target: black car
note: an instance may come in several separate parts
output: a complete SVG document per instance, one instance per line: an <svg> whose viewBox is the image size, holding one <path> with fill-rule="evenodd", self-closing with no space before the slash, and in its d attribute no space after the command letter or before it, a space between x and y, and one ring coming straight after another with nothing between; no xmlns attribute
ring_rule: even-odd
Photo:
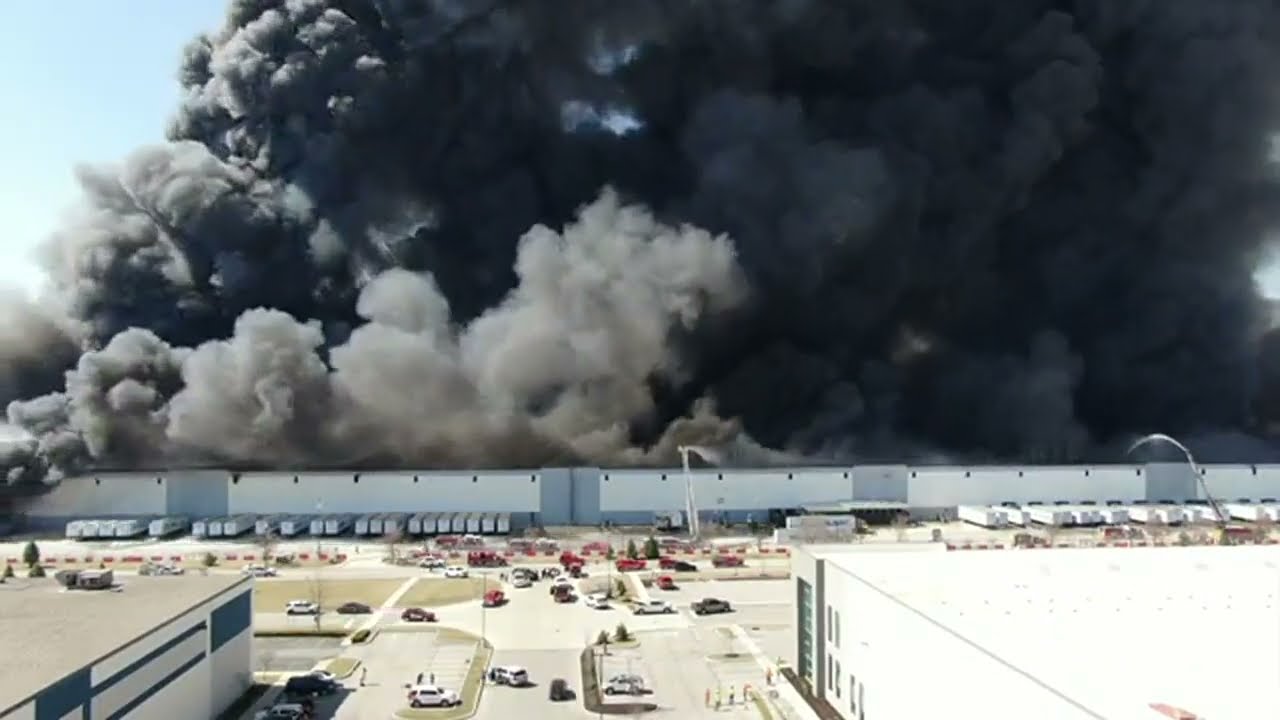
<svg viewBox="0 0 1280 720"><path fill-rule="evenodd" d="M338 685L335 681L312 675L300 675L289 678L284 689L285 694L292 697L307 697L332 694L338 691Z"/></svg>
<svg viewBox="0 0 1280 720"><path fill-rule="evenodd" d="M573 700L576 696L574 692L568 685L567 681L562 678L554 678L550 684L549 693L549 699L554 702L567 701Z"/></svg>
<svg viewBox="0 0 1280 720"><path fill-rule="evenodd" d="M695 564L685 561L676 561L672 566L672 570L679 572L692 572L698 569Z"/></svg>
<svg viewBox="0 0 1280 720"><path fill-rule="evenodd" d="M370 606L359 602L347 602L337 608L336 612L339 614L368 614L372 612Z"/></svg>
<svg viewBox="0 0 1280 720"><path fill-rule="evenodd" d="M732 607L728 601L712 598L705 598L692 604L692 609L696 615L716 614L732 612Z"/></svg>

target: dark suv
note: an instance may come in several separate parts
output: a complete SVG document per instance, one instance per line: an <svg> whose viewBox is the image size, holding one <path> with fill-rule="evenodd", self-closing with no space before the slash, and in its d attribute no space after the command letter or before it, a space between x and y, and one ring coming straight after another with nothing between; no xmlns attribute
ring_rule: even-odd
<svg viewBox="0 0 1280 720"><path fill-rule="evenodd" d="M312 675L300 675L289 678L284 689L285 694L292 697L305 697L327 695L337 692L339 685L335 682L325 678Z"/></svg>
<svg viewBox="0 0 1280 720"><path fill-rule="evenodd" d="M716 614L733 612L731 605L728 601L712 598L705 598L692 604L692 609L696 615Z"/></svg>

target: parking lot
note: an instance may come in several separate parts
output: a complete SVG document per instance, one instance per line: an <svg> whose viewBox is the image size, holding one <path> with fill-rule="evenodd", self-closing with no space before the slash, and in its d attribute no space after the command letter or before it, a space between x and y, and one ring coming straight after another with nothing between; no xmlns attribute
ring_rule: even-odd
<svg viewBox="0 0 1280 720"><path fill-rule="evenodd" d="M490 665L519 665L528 669L533 685L523 688L486 686L474 717L480 720L504 720L524 714L549 718L589 718L581 701L580 653L601 631L614 632L621 622L639 642L634 647L612 648L602 660L605 674L634 673L643 676L652 692L644 699L657 705L660 712L683 718L735 715L758 717L754 706L741 702L743 685L763 686L765 675L757 654L774 657L785 650L789 629L788 582L752 580L686 581L677 591L650 590L650 596L671 601L679 611L669 615L634 615L629 607L616 604L607 610L589 608L582 602L558 604L551 599L547 580L520 590L504 584L509 602L503 607L484 609L476 599L435 608L441 622L429 625L408 624L398 617L404 602L395 602L370 616L357 616L358 622L372 624L377 631L371 643L345 646L296 638L259 640L258 652L267 652L272 671L304 671L328 657L340 655L360 661L362 668L344 681L345 696L321 703L319 717L346 720L390 717L404 706L405 689L421 672L426 680L461 692L478 648L476 638L484 638L494 647ZM733 614L696 617L687 608L692 601L711 596L728 600L736 606ZM564 678L579 696L579 701L554 703L548 700L547 689L554 678ZM725 703L732 687L738 703L732 711L707 709L706 698L718 689ZM268 612L256 620L261 622L308 623L310 618L286 618ZM735 624L757 649L753 655L730 628ZM603 567L589 567L592 577L608 576ZM481 572L495 581L507 569ZM349 623L351 619L329 616L324 622ZM421 574L416 568L405 568L404 574ZM367 685L360 687L360 676L366 672Z"/></svg>

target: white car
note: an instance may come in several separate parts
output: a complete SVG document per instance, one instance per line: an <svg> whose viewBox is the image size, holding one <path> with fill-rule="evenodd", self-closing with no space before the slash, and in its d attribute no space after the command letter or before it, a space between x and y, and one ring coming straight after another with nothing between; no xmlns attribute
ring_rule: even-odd
<svg viewBox="0 0 1280 720"><path fill-rule="evenodd" d="M634 614L638 615L657 614L670 614L675 612L674 608L669 602L662 600L649 600L644 602L637 602L634 607Z"/></svg>
<svg viewBox="0 0 1280 720"><path fill-rule="evenodd" d="M498 684L516 687L523 687L529 685L529 677L526 669L519 666L498 666L490 669L489 676L490 680Z"/></svg>
<svg viewBox="0 0 1280 720"><path fill-rule="evenodd" d="M602 691L607 695L623 694L630 695L639 695L645 693L645 682L639 675L625 675L617 675L609 679Z"/></svg>
<svg viewBox="0 0 1280 720"><path fill-rule="evenodd" d="M553 587L566 586L572 587L573 583L572 579L564 575L560 575L555 578L553 582Z"/></svg>
<svg viewBox="0 0 1280 720"><path fill-rule="evenodd" d="M269 708L258 711L254 716L254 720L302 720L306 715L306 709L300 704L285 703L273 706Z"/></svg>
<svg viewBox="0 0 1280 720"><path fill-rule="evenodd" d="M408 699L410 706L414 708L429 707L450 707L462 704L457 692L431 685L419 685L409 690Z"/></svg>
<svg viewBox="0 0 1280 720"><path fill-rule="evenodd" d="M586 607L597 609L610 609L609 599L604 593L594 593L586 596L584 600Z"/></svg>
<svg viewBox="0 0 1280 720"><path fill-rule="evenodd" d="M523 574L518 574L513 577L512 584L514 588L529 588L533 584L529 577Z"/></svg>
<svg viewBox="0 0 1280 720"><path fill-rule="evenodd" d="M419 563L419 567L424 569L435 570L441 569L445 567L446 563L444 559L436 557L424 557Z"/></svg>
<svg viewBox="0 0 1280 720"><path fill-rule="evenodd" d="M289 615L314 615L319 614L320 608L318 604L312 601L304 600L291 600L286 603L285 612Z"/></svg>
<svg viewBox="0 0 1280 720"><path fill-rule="evenodd" d="M450 566L445 569L444 573L444 577L449 578L467 578L469 575L468 568L461 566Z"/></svg>
<svg viewBox="0 0 1280 720"><path fill-rule="evenodd" d="M276 577L279 573L273 568L262 565L247 565L242 570L242 574L253 577Z"/></svg>

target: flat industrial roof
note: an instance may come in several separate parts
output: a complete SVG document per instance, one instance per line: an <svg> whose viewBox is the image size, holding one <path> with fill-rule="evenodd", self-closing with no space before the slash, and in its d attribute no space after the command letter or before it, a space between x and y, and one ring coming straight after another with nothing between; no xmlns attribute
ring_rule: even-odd
<svg viewBox="0 0 1280 720"><path fill-rule="evenodd" d="M187 575L176 577L117 576L118 590L65 590L51 577L43 580L11 579L0 585L0 640L9 651L0 654L0 713L22 702L50 684L109 655L156 628L180 616L219 593L248 580L238 575Z"/></svg>
<svg viewBox="0 0 1280 720"><path fill-rule="evenodd" d="M866 637L853 645L882 641L882 648L901 642L902 648L938 645L937 659L956 658L955 672L939 680L955 688L937 695L940 710L980 688L994 693L990 701L1031 718L1165 718L1150 706L1160 702L1208 718L1273 717L1280 695L1280 546L1135 548L930 552L844 552L819 545L813 553L895 600L901 616L886 630L882 621L857 628ZM971 660L974 647L997 663L976 671ZM898 674L884 681L909 685L916 679ZM973 672L1003 673L1003 678L973 676ZM850 612L847 624L856 624L857 613ZM909 667L914 660L904 657L902 667Z"/></svg>

